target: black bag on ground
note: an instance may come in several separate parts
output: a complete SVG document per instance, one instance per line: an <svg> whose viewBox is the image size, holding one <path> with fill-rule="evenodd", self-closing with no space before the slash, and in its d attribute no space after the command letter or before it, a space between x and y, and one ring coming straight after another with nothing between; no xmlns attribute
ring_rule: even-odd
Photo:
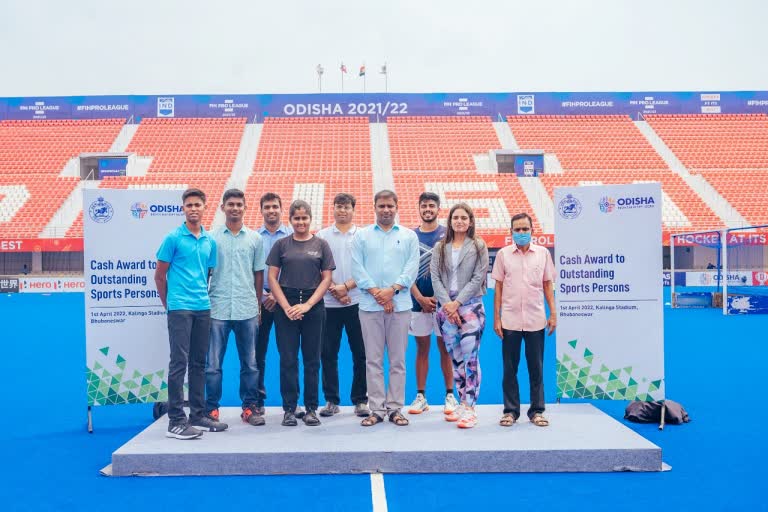
<svg viewBox="0 0 768 512"><path fill-rule="evenodd" d="M665 423L670 424L680 424L690 422L689 416L681 404L670 400L652 402L638 401L633 401L626 407L624 418L629 421L641 423L660 423L662 406L666 408L665 415Z"/></svg>

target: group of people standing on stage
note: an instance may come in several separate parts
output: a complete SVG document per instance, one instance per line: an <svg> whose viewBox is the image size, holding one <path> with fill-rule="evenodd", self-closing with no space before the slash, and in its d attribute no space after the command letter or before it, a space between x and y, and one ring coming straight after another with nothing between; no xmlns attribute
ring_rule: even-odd
<svg viewBox="0 0 768 512"><path fill-rule="evenodd" d="M170 359L168 379L168 438L197 439L204 431L217 432L228 429L219 416L222 387L222 365L230 333L234 333L240 364L241 420L253 426L265 425L265 369L270 332L274 324L280 363L280 387L284 426L320 426L321 418L340 413L338 362L342 332L346 332L354 365L350 398L363 427L371 427L386 420L400 427L410 424L403 412L405 398L406 354L409 333L417 342L416 378L417 394L406 412L417 415L429 409L425 392L432 333L436 334L446 391L443 410L446 420L462 428L473 428L478 421L475 409L481 382L479 351L486 318L483 302L489 265L488 247L476 233L475 214L469 205L459 202L450 209L446 227L438 223L440 200L436 194L424 191L419 198L420 227L413 230L397 224L398 198L392 190L381 190L374 196L375 223L362 228L353 224L357 199L346 192L335 195L333 207L334 223L312 235L312 208L304 200L293 200L288 209L290 226L281 222L283 207L280 196L268 192L259 199L264 225L255 232L242 224L247 206L244 192L234 189L225 191L221 205L226 224L209 232L201 225L207 197L198 189L187 189L182 197L185 222L165 237L157 253L156 285L168 316ZM513 216L511 228L514 243L498 252L490 277L496 281L493 328L502 339L504 412L499 425L512 426L521 414L517 372L523 339L531 386L530 422L538 426L549 425L544 415L543 360L545 327L552 333L556 326L553 286L554 268L549 250L531 243L532 221L526 213ZM184 412L184 376L188 372L189 417ZM299 405L300 386L299 353L302 357L304 410ZM319 409L320 373L326 405ZM384 375L385 352L389 378ZM551 313L546 318L544 299Z"/></svg>

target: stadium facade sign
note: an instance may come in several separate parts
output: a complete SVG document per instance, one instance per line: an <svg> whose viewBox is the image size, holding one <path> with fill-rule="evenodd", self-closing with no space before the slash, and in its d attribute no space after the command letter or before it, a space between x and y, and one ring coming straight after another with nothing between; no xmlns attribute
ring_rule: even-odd
<svg viewBox="0 0 768 512"><path fill-rule="evenodd" d="M504 120L507 116L526 115L628 115L637 120L648 114L675 114L768 113L768 91L699 91L695 92L515 92L493 93L329 93L323 94L161 95L38 97L16 97L0 98L0 120L124 118L178 118L182 117L207 118L242 117L261 123L266 117L366 117L373 121L402 116L489 116L496 120Z"/></svg>

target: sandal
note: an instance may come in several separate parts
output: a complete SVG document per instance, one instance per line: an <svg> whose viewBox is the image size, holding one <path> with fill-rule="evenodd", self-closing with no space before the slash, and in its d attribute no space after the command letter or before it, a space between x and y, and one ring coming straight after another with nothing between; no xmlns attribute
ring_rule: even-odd
<svg viewBox="0 0 768 512"><path fill-rule="evenodd" d="M534 416L530 418L530 422L537 426L541 427L545 427L549 426L549 421L540 413L535 413Z"/></svg>
<svg viewBox="0 0 768 512"><path fill-rule="evenodd" d="M371 413L370 415L364 418L361 422L361 426L368 427L373 426L384 421L382 417L378 416L377 414Z"/></svg>
<svg viewBox="0 0 768 512"><path fill-rule="evenodd" d="M409 420L402 415L399 411L393 411L389 416L389 421L393 423L398 426L406 426L409 424Z"/></svg>
<svg viewBox="0 0 768 512"><path fill-rule="evenodd" d="M505 413L502 417L499 422L500 425L504 427L511 427L516 421L516 419L512 413Z"/></svg>

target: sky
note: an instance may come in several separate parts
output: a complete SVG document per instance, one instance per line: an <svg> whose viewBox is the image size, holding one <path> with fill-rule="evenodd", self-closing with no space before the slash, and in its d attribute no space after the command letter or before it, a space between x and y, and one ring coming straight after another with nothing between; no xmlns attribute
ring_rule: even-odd
<svg viewBox="0 0 768 512"><path fill-rule="evenodd" d="M324 66L322 92L340 92L342 85L341 62L350 70L343 82L345 92L362 92L364 80L357 76L360 65L367 65L366 91L385 91L385 81L379 70L386 61L389 92L463 92L768 90L768 0L594 0L590 1L540 0L519 1L391 0L384 1L296 0L269 2L254 0L137 0L133 1L75 0L0 0L0 96L134 94L318 93L317 64Z"/></svg>

